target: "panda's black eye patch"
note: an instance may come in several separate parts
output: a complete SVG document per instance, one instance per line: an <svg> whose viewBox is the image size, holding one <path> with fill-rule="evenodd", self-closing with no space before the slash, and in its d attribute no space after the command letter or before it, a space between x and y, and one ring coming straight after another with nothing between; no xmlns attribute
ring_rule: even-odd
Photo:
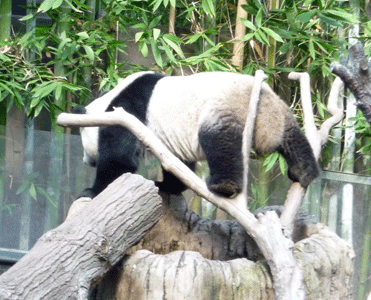
<svg viewBox="0 0 371 300"><path fill-rule="evenodd" d="M73 106L72 113L75 114L86 114L86 112L87 112L85 107L79 106L75 106L74 108Z"/></svg>

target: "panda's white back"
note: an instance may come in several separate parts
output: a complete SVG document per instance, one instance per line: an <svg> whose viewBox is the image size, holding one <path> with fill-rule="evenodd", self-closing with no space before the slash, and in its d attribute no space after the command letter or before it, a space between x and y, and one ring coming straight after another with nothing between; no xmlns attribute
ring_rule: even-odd
<svg viewBox="0 0 371 300"><path fill-rule="evenodd" d="M251 76L232 73L216 72L206 72L183 77L182 76L166 77L160 80L153 91L148 108L147 121L148 126L166 145L172 152L180 158L186 161L196 161L204 159L204 155L198 140L198 133L201 122L218 122L220 118L221 114L230 113L236 115L235 122L243 126L245 121L249 98L253 80Z"/></svg>

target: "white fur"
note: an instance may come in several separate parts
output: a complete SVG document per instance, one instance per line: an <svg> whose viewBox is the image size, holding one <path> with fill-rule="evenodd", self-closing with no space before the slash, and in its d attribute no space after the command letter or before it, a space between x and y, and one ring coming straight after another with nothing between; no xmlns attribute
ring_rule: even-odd
<svg viewBox="0 0 371 300"><path fill-rule="evenodd" d="M231 73L214 72L210 73L201 73L184 77L166 77L160 80L154 89L149 106L147 119L149 128L161 139L172 152L180 158L186 161L196 161L205 159L204 155L198 140L198 131L202 122L210 122L213 124L218 124L221 113L233 113L241 118L235 118L236 122L244 123L246 117L247 107L250 92L252 84L252 77Z"/></svg>

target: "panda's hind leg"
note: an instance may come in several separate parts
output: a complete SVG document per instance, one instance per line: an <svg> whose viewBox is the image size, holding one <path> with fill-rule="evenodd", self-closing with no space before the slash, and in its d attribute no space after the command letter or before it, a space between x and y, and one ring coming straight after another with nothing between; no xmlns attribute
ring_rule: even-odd
<svg viewBox="0 0 371 300"><path fill-rule="evenodd" d="M204 121L199 130L199 141L207 160L210 172L210 175L207 180L207 185L210 191L225 197L230 197L241 192L243 187L243 160L241 148L242 144L242 134L243 128L232 115L227 115L223 117L220 116L212 121Z"/></svg>
<svg viewBox="0 0 371 300"><path fill-rule="evenodd" d="M284 157L288 165L288 176L291 180L295 182L299 182L303 187L307 187L319 174L319 168L313 153L313 151L307 139L297 124L287 122L290 124L286 126L282 142L278 150Z"/></svg>

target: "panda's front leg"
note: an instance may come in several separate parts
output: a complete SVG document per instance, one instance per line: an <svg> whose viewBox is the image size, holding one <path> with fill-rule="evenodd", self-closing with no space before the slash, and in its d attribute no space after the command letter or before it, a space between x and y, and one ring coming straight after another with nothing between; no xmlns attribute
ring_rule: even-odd
<svg viewBox="0 0 371 300"><path fill-rule="evenodd" d="M155 182L156 186L158 187L161 192L172 194L178 194L186 190L187 186L183 184L183 182L179 180L176 176L162 168L163 176L163 180L160 182ZM196 162L193 162L190 163L184 162L192 171L195 171Z"/></svg>

